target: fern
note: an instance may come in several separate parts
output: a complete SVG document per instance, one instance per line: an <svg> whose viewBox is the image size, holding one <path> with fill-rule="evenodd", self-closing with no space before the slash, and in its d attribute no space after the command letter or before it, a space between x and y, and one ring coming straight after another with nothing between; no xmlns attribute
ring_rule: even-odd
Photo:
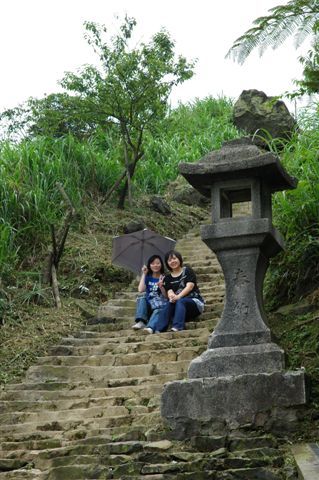
<svg viewBox="0 0 319 480"><path fill-rule="evenodd" d="M246 59L255 48L258 48L261 56L269 46L275 49L282 45L288 37L295 35L295 44L298 48L309 34L316 34L319 24L319 0L291 0L285 5L279 5L270 9L270 15L260 17L254 20L253 27L246 31L243 35L236 39L234 43L228 52L225 58L232 58L242 65Z"/></svg>

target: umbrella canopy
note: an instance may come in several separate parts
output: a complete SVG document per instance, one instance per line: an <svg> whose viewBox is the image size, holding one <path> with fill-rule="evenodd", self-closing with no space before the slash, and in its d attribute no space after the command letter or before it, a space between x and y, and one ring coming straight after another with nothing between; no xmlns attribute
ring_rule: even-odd
<svg viewBox="0 0 319 480"><path fill-rule="evenodd" d="M173 249L176 243L176 241L170 238L162 236L148 229L144 229L139 231L113 238L112 259L113 264L124 267L135 273L140 273L142 267L152 255L159 255L163 258L166 252Z"/></svg>

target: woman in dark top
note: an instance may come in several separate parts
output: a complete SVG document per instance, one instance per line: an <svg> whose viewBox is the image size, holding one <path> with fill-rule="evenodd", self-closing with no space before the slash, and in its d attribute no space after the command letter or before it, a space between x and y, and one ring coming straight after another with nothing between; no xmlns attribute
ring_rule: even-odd
<svg viewBox="0 0 319 480"><path fill-rule="evenodd" d="M171 273L165 276L163 284L166 291L169 301L161 311L156 330L161 331L165 331L172 320L172 326L171 330L175 332L185 329L185 322L191 318L196 317L202 313L204 309L204 301L200 294L197 284L195 272L188 266L183 266L183 259L179 252L172 250L165 255L165 262L167 267Z"/></svg>

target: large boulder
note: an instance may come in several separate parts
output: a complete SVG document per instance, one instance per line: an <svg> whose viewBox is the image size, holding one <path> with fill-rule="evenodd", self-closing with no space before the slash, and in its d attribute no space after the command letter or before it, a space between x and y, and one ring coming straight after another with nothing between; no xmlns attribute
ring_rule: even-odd
<svg viewBox="0 0 319 480"><path fill-rule="evenodd" d="M156 196L151 197L150 202L150 207L155 211L162 214L163 215L169 215L172 213L169 204L160 196L154 195Z"/></svg>
<svg viewBox="0 0 319 480"><path fill-rule="evenodd" d="M252 135L256 133L259 138L262 137L269 140L269 135L273 138L280 138L289 139L296 126L296 122L283 101L275 99L277 97L268 97L264 92L253 89L243 91L234 106L233 113L233 121L236 127ZM264 133L263 130L269 133Z"/></svg>
<svg viewBox="0 0 319 480"><path fill-rule="evenodd" d="M147 228L145 223L143 219L141 218L137 218L132 220L124 226L124 233L127 234L133 233L137 231L143 230L143 229Z"/></svg>
<svg viewBox="0 0 319 480"><path fill-rule="evenodd" d="M201 194L190 185L186 181L183 177L179 176L174 182L170 182L168 189L170 196L171 200L188 206L197 206L202 208L206 208L211 202L210 198L206 198L205 196Z"/></svg>

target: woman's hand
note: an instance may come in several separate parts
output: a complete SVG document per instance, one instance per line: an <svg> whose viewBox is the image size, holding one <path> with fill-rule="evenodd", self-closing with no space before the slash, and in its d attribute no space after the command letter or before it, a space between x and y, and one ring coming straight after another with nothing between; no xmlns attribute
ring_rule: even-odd
<svg viewBox="0 0 319 480"><path fill-rule="evenodd" d="M160 289L163 288L163 284L165 276L164 275L160 275L158 283L158 285Z"/></svg>
<svg viewBox="0 0 319 480"><path fill-rule="evenodd" d="M169 300L171 303L175 303L182 298L187 296L193 289L195 284L191 282L188 282L183 290L178 294L175 294L172 289L168 291L168 296Z"/></svg>
<svg viewBox="0 0 319 480"><path fill-rule="evenodd" d="M173 290L170 290L168 293L168 298L171 303L176 303L176 302L180 297L173 292Z"/></svg>
<svg viewBox="0 0 319 480"><path fill-rule="evenodd" d="M145 281L145 277L147 273L148 268L144 265L141 270L141 276L138 287L138 292L141 293L145 291L146 289Z"/></svg>

